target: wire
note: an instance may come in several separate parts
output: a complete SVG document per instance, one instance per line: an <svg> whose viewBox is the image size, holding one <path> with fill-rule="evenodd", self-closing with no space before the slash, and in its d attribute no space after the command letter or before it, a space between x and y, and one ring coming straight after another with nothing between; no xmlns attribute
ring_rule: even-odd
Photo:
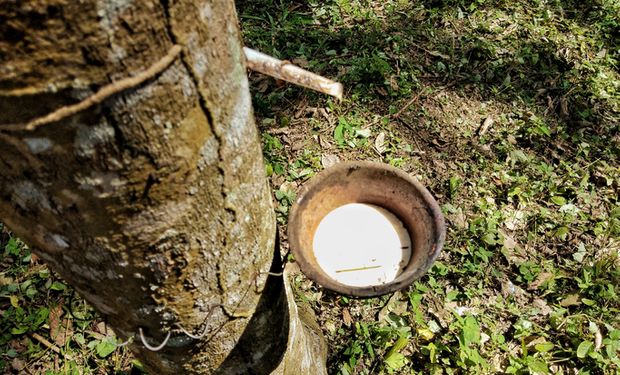
<svg viewBox="0 0 620 375"><path fill-rule="evenodd" d="M195 335L187 331L180 323L176 323L176 326L186 335L193 339L198 340L203 338L206 336L208 328L208 324L205 324L205 326L203 330L199 335ZM215 308L216 307L223 306L220 304L217 304L210 306L210 308L205 319L205 322L209 319Z"/></svg>
<svg viewBox="0 0 620 375"><path fill-rule="evenodd" d="M160 350L165 347L167 343L171 336L171 332L170 331L168 332L166 337L162 343L157 346L152 346L147 343L143 333L142 327L139 327L139 335L143 345L148 349L155 352Z"/></svg>
<svg viewBox="0 0 620 375"><path fill-rule="evenodd" d="M116 345L116 347L123 347L127 345L132 341L133 341L133 337L128 338L125 342L119 343L115 343Z"/></svg>

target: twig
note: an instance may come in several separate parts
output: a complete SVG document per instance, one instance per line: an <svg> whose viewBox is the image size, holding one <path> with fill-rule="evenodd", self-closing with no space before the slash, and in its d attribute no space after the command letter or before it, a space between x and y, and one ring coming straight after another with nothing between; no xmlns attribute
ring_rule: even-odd
<svg viewBox="0 0 620 375"><path fill-rule="evenodd" d="M339 273L346 272L361 271L365 270L381 268L383 266L378 265L376 266L368 266L356 268L346 269L337 270L334 272Z"/></svg>
<svg viewBox="0 0 620 375"><path fill-rule="evenodd" d="M57 346L49 341L45 338L38 334L34 332L30 334L31 337L49 349L58 354L61 355L63 354L58 346ZM71 355L66 354L64 357L69 360L73 359Z"/></svg>
<svg viewBox="0 0 620 375"><path fill-rule="evenodd" d="M391 117L394 119L398 119L406 109L419 99L419 98L421 94L419 93L415 96L402 107L394 116Z"/></svg>
<svg viewBox="0 0 620 375"><path fill-rule="evenodd" d="M286 134L290 132L290 128L288 127L281 127L283 128L268 129L266 130L269 134L276 135Z"/></svg>
<svg viewBox="0 0 620 375"><path fill-rule="evenodd" d="M1 130L17 131L22 130L32 131L41 126L51 123L56 122L73 115L101 102L110 97L118 93L137 86L154 77L168 67L175 59L181 51L181 45L173 45L165 56L145 70L140 72L133 76L116 81L104 86L94 94L76 104L64 106L44 116L32 120L25 124L10 124L0 125Z"/></svg>

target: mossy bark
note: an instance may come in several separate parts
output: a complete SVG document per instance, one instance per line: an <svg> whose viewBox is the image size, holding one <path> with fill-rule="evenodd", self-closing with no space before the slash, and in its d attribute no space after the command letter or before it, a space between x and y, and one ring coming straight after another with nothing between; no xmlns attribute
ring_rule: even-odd
<svg viewBox="0 0 620 375"><path fill-rule="evenodd" d="M154 374L186 373L324 373L324 349L319 339L308 351L312 362L293 365L282 372L282 362L294 361L285 346L298 339L288 337L298 317L289 314L292 301L281 279L264 273L274 266L275 221L255 126L233 1L227 0L134 1L128 0L42 0L31 2L0 0L0 218L102 314L121 337L134 336L141 327L150 343L157 344L172 330L170 343L159 352L149 351L137 340L132 349ZM184 47L179 57L167 68L143 84L110 97L101 104L30 131L7 131L1 124L23 123L90 96L100 87L141 72L166 55L174 43ZM208 332L203 339L194 340L179 331L179 325L191 332ZM306 329L299 335L311 337Z"/></svg>

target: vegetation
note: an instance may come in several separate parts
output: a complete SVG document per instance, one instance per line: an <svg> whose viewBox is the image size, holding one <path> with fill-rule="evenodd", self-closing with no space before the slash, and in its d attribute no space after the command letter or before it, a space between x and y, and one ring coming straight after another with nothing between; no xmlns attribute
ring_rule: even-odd
<svg viewBox="0 0 620 375"><path fill-rule="evenodd" d="M266 169L273 186L279 222L284 225L297 188L312 175L339 160L361 159L388 162L417 177L439 200L449 224L446 248L427 276L405 290L379 298L355 299L327 292L300 275L295 281L299 299L309 302L319 316L330 347L328 365L333 374L421 373L620 374L620 165L620 3L616 0L556 1L448 0L410 1L312 0L307 2L252 0L237 2L247 45L343 82L347 97L341 102L252 73L252 87L257 120L263 139ZM120 373L140 370L123 348L116 349L114 337L84 303L4 230L1 241L0 306L0 366L6 371L37 373Z"/></svg>

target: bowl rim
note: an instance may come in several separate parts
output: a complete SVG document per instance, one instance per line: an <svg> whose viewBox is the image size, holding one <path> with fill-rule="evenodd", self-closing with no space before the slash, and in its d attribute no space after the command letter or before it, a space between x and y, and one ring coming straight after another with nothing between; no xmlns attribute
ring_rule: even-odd
<svg viewBox="0 0 620 375"><path fill-rule="evenodd" d="M421 277L428 270L440 253L445 241L446 233L445 220L438 203L427 189L415 178L400 169L384 163L365 161L345 161L323 170L306 182L299 191L289 213L289 221L287 227L287 233L290 249L304 274L324 288L343 294L360 297L373 297L393 292L405 288ZM308 261L300 248L300 243L294 232L294 228L298 227L300 216L300 207L306 196L310 192L322 182L331 176L347 170L355 170L364 168L392 173L412 186L420 195L432 217L433 226L435 230L435 235L432 248L425 265L401 280L396 280L383 284L359 287L341 283L330 277L320 267L316 267Z"/></svg>

